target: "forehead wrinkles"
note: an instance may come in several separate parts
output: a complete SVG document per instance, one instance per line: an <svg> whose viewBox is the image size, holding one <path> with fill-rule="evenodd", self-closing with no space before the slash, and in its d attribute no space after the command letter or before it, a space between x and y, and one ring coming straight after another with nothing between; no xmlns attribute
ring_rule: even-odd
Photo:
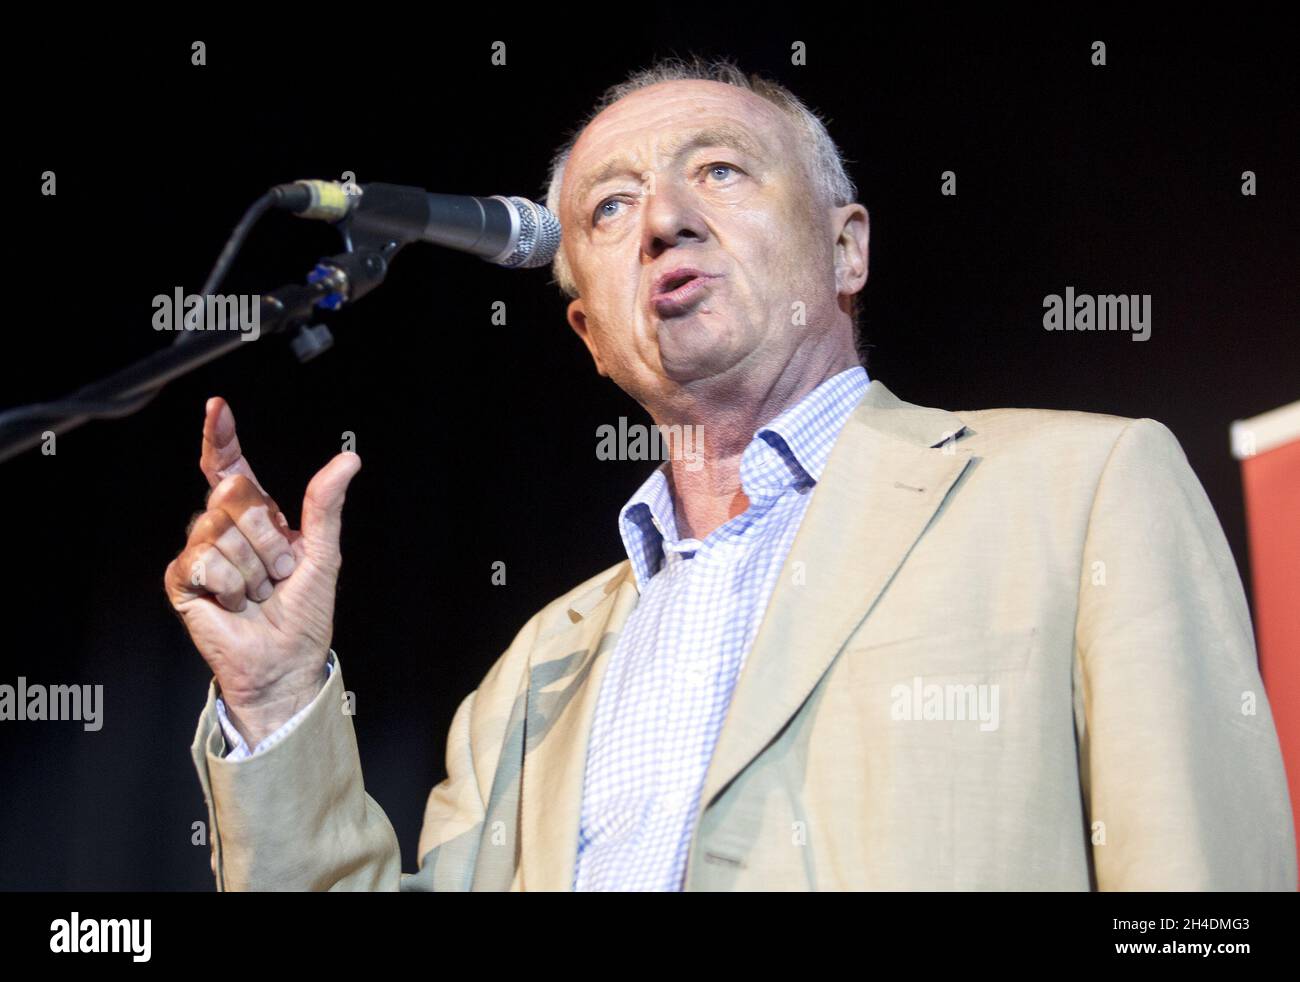
<svg viewBox="0 0 1300 982"><path fill-rule="evenodd" d="M611 107L594 120L575 143L565 175L570 205L578 205L595 178L612 175L608 173L628 164L635 173L652 169L664 155L671 153L695 133L733 131L775 160L781 155L776 152L794 138L780 127L791 125L781 110L755 94L727 86L737 98L680 94L670 98L663 96L653 109L646 109L638 93Z"/></svg>

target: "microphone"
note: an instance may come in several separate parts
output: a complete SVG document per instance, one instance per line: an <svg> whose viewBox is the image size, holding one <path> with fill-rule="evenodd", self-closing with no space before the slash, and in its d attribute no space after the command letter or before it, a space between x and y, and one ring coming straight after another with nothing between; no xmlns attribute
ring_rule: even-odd
<svg viewBox="0 0 1300 982"><path fill-rule="evenodd" d="M551 263L560 245L561 229L558 218L544 206L522 197L477 197L430 193L419 188L379 183L360 185L318 180L302 180L276 186L271 192L276 206L305 218L335 222L346 221L346 234L387 239L396 242L423 241L476 255L485 260L509 268L537 268Z"/></svg>

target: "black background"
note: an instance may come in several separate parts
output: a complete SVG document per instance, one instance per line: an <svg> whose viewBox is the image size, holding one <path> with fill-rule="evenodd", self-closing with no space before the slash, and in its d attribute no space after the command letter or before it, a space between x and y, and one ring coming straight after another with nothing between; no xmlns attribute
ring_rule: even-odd
<svg viewBox="0 0 1300 982"><path fill-rule="evenodd" d="M658 54L721 54L780 79L827 118L871 215L871 275L864 296L870 372L906 401L949 408L1036 407L1155 417L1175 432L1216 509L1249 587L1240 469L1229 453L1228 424L1299 398L1296 71L1288 33L1262 23L1249 35L1217 25L1138 32L1087 21L1019 32L998 14L972 29L935 22L900 28L866 19L811 29L736 7L714 25L637 6L611 11L582 37L541 38L500 28L443 35L422 24L317 44L305 33L257 41L203 28L146 40L122 25L111 39L10 39L37 67L13 75L7 152L9 297L0 376L0 407L53 398L170 342L150 327L155 294L197 290L242 209L270 185L301 177L357 177L454 193L543 195L550 154L606 87ZM642 411L593 369L546 271L502 271L472 257L415 245L399 256L383 289L333 318L335 349L301 366L277 337L251 344L173 384L138 415L61 435L54 457L32 452L0 465L6 554L0 683L104 684L104 729L88 734L76 722L0 723L0 889L213 889L208 847L190 845L191 824L207 817L188 750L210 675L163 596L162 576L207 488L198 465L204 399L218 393L232 402L246 454L296 526L303 487L352 430L365 466L348 493L334 643L357 701L356 727L368 791L388 811L411 872L425 795L442 778L446 731L454 710L535 610L623 556L615 515L653 464L596 460L596 427ZM222 292L258 292L301 279L317 257L341 250L332 228L272 214L256 230ZM1042 298L1069 286L1081 292L1152 294L1152 337L1043 331ZM940 173L957 172L958 196L940 196ZM1258 196L1240 195L1242 170L1258 173ZM1090 65L1092 41L1108 42L1108 66ZM190 42L207 41L207 66L190 65ZM792 41L808 43L807 66L790 65ZM58 196L39 195L44 170L56 171ZM491 43L506 40L507 66L491 65ZM493 562L507 563L507 586L491 585ZM496 300L506 302L507 326L489 321Z"/></svg>

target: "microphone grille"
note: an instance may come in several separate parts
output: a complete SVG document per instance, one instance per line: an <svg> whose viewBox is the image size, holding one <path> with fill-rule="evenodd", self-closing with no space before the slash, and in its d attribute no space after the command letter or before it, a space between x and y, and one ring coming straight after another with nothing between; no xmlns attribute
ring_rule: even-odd
<svg viewBox="0 0 1300 982"><path fill-rule="evenodd" d="M508 200L515 209L519 222L519 233L515 249L505 258L497 261L499 265L511 268L536 268L550 264L558 251L561 239L561 227L558 219L549 209L531 200L512 195Z"/></svg>

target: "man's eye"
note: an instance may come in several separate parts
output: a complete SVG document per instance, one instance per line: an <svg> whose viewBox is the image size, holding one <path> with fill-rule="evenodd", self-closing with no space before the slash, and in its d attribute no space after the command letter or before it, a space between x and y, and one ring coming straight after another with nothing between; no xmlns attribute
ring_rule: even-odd
<svg viewBox="0 0 1300 982"><path fill-rule="evenodd" d="M723 175L718 181L726 180L732 173L737 173L739 169L732 165L724 163L714 163L707 166L707 170L710 176L714 176L723 171Z"/></svg>
<svg viewBox="0 0 1300 982"><path fill-rule="evenodd" d="M593 225L597 224L602 217L614 217L617 212L609 210L610 206L620 205L622 202L615 198L609 198L597 205L592 219Z"/></svg>

